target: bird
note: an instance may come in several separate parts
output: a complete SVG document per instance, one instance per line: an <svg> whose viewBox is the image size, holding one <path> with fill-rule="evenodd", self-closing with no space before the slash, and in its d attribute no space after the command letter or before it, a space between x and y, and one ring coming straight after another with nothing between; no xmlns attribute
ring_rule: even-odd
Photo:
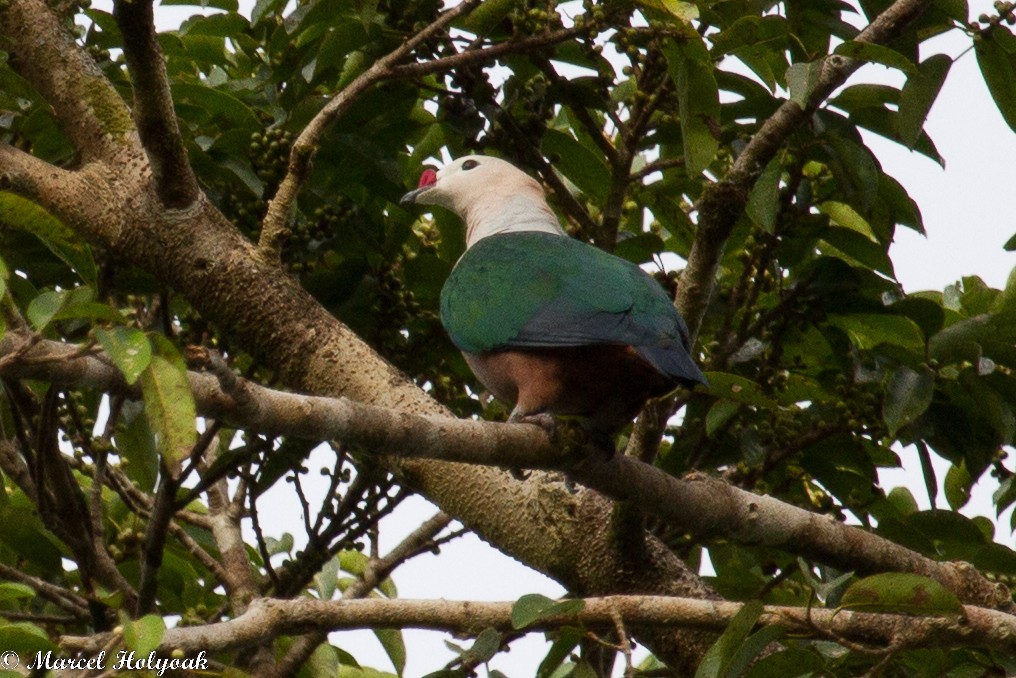
<svg viewBox="0 0 1016 678"><path fill-rule="evenodd" d="M596 446L613 453L614 438L634 419L649 398L665 395L679 386L693 387L707 381L692 357L688 327L662 286L638 265L567 235L548 203L541 183L513 165L494 156L466 155L437 170L425 168L415 189L402 196L400 205L439 205L455 213L465 224L466 247L443 286L440 296L440 317L446 332L480 382L498 399L514 407L508 421L536 423L552 432L554 415L576 416Z"/></svg>

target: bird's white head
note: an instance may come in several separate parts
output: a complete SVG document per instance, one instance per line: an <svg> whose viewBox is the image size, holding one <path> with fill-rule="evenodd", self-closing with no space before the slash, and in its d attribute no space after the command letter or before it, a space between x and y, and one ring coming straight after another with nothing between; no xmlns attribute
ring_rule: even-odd
<svg viewBox="0 0 1016 678"><path fill-rule="evenodd" d="M488 156L470 155L456 160L437 171L426 169L421 176L418 188L402 197L400 204L438 205L455 212L466 224L466 248L483 238L498 233L525 231L537 231L566 235L546 200L541 185L534 179L504 160Z"/></svg>

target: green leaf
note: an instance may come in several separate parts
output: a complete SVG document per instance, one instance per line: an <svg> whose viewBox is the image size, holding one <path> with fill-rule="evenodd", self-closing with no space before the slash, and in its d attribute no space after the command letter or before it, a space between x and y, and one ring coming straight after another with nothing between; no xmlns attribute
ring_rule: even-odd
<svg viewBox="0 0 1016 678"><path fill-rule="evenodd" d="M684 40L680 42L670 39L664 43L663 51L667 60L669 73L676 86L686 173L691 177L699 175L713 160L719 147L719 141L712 130L719 125L720 115L719 93L710 56L700 36L689 28Z"/></svg>
<svg viewBox="0 0 1016 678"><path fill-rule="evenodd" d="M545 155L554 158L554 167L586 194L600 201L605 201L610 189L611 175L602 157L582 144L568 133L557 130L548 130L544 136L542 149Z"/></svg>
<svg viewBox="0 0 1016 678"><path fill-rule="evenodd" d="M936 54L923 61L918 67L917 72L911 74L902 90L896 123L901 142L909 148L913 149L921 135L926 118L939 93L952 64L952 60L944 54Z"/></svg>
<svg viewBox="0 0 1016 678"><path fill-rule="evenodd" d="M1013 268L1008 276L1006 286L995 299L992 305L992 311L998 314L1016 317L1016 268Z"/></svg>
<svg viewBox="0 0 1016 678"><path fill-rule="evenodd" d="M512 9L521 4L518 0L488 0L481 3L467 15L463 23L464 28L475 35L481 36L490 33L509 13Z"/></svg>
<svg viewBox="0 0 1016 678"><path fill-rule="evenodd" d="M777 403L772 397L765 393L757 383L741 376L722 372L708 372L706 375L709 382L709 390L713 395L745 404L769 408L777 407Z"/></svg>
<svg viewBox="0 0 1016 678"><path fill-rule="evenodd" d="M747 216L771 235L775 230L779 207L779 185L782 172L782 161L777 157L770 161L752 188L746 207Z"/></svg>
<svg viewBox="0 0 1016 678"><path fill-rule="evenodd" d="M18 652L27 659L27 655L37 652L59 651L58 646L51 642L44 631L34 624L23 622L16 622L8 624L0 623L0 647Z"/></svg>
<svg viewBox="0 0 1016 678"><path fill-rule="evenodd" d="M776 652L760 659L746 672L746 678L785 678L799 676L820 676L826 665L822 658L815 652L808 649L798 648L792 648L780 652Z"/></svg>
<svg viewBox="0 0 1016 678"><path fill-rule="evenodd" d="M923 351L925 340L920 328L909 318L887 314L860 313L847 315L831 314L828 318L829 325L842 329L860 350L869 350L883 343L895 345L916 351Z"/></svg>
<svg viewBox="0 0 1016 678"><path fill-rule="evenodd" d="M904 487L895 487L887 495L888 500L903 517L917 512L919 508L915 498L908 488Z"/></svg>
<svg viewBox="0 0 1016 678"><path fill-rule="evenodd" d="M33 234L57 257L69 266L87 283L92 284L96 281L97 269L89 247L85 244L61 221L33 202L11 193L0 191L0 226L8 226Z"/></svg>
<svg viewBox="0 0 1016 678"><path fill-rule="evenodd" d="M883 418L891 436L895 436L899 429L921 416L932 402L936 375L926 366L916 370L901 364L895 370L886 389L883 405Z"/></svg>
<svg viewBox="0 0 1016 678"><path fill-rule="evenodd" d="M807 107L810 96L816 85L822 70L823 61L819 60L810 62L793 64L787 69L786 78L792 101L796 103L803 109Z"/></svg>
<svg viewBox="0 0 1016 678"><path fill-rule="evenodd" d="M699 9L694 3L677 0L637 0L637 4L643 8L677 19L684 22L689 22L699 18Z"/></svg>
<svg viewBox="0 0 1016 678"><path fill-rule="evenodd" d="M36 330L40 332L48 326L62 307L65 301L65 293L51 290L41 293L30 302L26 311L27 318Z"/></svg>
<svg viewBox="0 0 1016 678"><path fill-rule="evenodd" d="M492 628L488 628L481 632L472 645L464 655L472 665L486 663L500 650L503 638L503 635L498 631Z"/></svg>
<svg viewBox="0 0 1016 678"><path fill-rule="evenodd" d="M952 509L957 511L965 505L970 500L970 493L974 480L966 467L965 461L960 464L952 464L947 472L944 484L944 494L949 505Z"/></svg>
<svg viewBox="0 0 1016 678"><path fill-rule="evenodd" d="M245 103L231 94L219 89L196 84L178 82L172 85L172 92L174 101L186 101L197 106L210 115L220 117L231 126L253 130L261 127L256 115Z"/></svg>
<svg viewBox="0 0 1016 678"><path fill-rule="evenodd" d="M538 668L536 674L538 678L547 678L553 674L570 655L584 637L584 633L577 627L563 627L558 631L557 636Z"/></svg>
<svg viewBox="0 0 1016 678"><path fill-rule="evenodd" d="M319 571L315 574L314 579L319 595L322 600L328 600L332 599L335 593L340 567L339 558L336 556L323 565Z"/></svg>
<svg viewBox="0 0 1016 678"><path fill-rule="evenodd" d="M147 419L156 439L157 448L172 477L178 477L183 462L190 454L196 439L195 421L196 417L196 407L184 366L164 356L162 347L158 347L160 355L153 355L148 366L140 375L141 385Z"/></svg>
<svg viewBox="0 0 1016 678"><path fill-rule="evenodd" d="M0 585L0 601L6 602L16 600L28 600L36 597L36 591L27 585L13 582L2 582Z"/></svg>
<svg viewBox="0 0 1016 678"><path fill-rule="evenodd" d="M397 629L374 629L373 631L393 665L398 675L402 676L405 668L406 658L406 648L402 632Z"/></svg>
<svg viewBox="0 0 1016 678"><path fill-rule="evenodd" d="M147 657L151 651L157 649L161 642L166 629L165 623L161 616L154 614L148 614L139 619L127 621L123 624L123 631L125 644L140 656Z"/></svg>
<svg viewBox="0 0 1016 678"><path fill-rule="evenodd" d="M577 599L571 599L560 601L556 601L539 594L526 594L517 600L512 609L511 621L514 629L519 630L531 625L537 621L550 617L576 615L581 612L584 607L584 601Z"/></svg>
<svg viewBox="0 0 1016 678"><path fill-rule="evenodd" d="M718 399L710 408L706 416L706 435L711 438L739 411L741 404L737 401L726 399Z"/></svg>
<svg viewBox="0 0 1016 678"><path fill-rule="evenodd" d="M842 42L835 50L835 54L863 61L875 63L900 70L908 74L917 73L917 67L904 55L886 46L867 42L851 41Z"/></svg>
<svg viewBox="0 0 1016 678"><path fill-rule="evenodd" d="M762 614L764 607L760 601L751 601L744 604L721 635L704 655L695 674L695 678L716 678L727 675L727 668Z"/></svg>
<svg viewBox="0 0 1016 678"><path fill-rule="evenodd" d="M917 574L892 572L874 575L863 579L850 586L841 599L841 608L869 612L900 612L917 615L938 615L963 614L963 608L957 596L935 580Z"/></svg>
<svg viewBox="0 0 1016 678"><path fill-rule="evenodd" d="M152 354L151 343L143 331L134 328L116 327L109 330L99 329L95 330L95 335L106 354L123 374L127 383L133 385L151 362Z"/></svg>
<svg viewBox="0 0 1016 678"><path fill-rule="evenodd" d="M1013 55L1007 53L998 40L998 31L1009 32L1003 26L997 26L985 37L979 35L974 37L974 45L977 62L989 91L997 107L1009 128L1016 132L1016 68Z"/></svg>
<svg viewBox="0 0 1016 678"><path fill-rule="evenodd" d="M915 444L918 454L919 461L921 465L922 475L930 506L935 507L937 504L938 484L936 475L928 447L924 442L919 440Z"/></svg>

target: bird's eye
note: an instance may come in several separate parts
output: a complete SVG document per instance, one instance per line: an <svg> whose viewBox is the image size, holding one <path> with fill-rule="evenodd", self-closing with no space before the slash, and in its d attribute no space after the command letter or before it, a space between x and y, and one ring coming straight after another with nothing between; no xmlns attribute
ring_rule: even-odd
<svg viewBox="0 0 1016 678"><path fill-rule="evenodd" d="M462 164L462 170L470 170L478 166L479 162L475 160L471 159L466 161Z"/></svg>

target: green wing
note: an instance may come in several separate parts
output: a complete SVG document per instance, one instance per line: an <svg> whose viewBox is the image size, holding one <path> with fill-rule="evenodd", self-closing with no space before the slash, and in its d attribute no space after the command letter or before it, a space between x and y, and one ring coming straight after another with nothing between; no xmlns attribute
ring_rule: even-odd
<svg viewBox="0 0 1016 678"><path fill-rule="evenodd" d="M635 264L573 239L541 232L520 232L490 236L479 241L462 256L441 292L441 319L455 346L466 352L475 353L506 348L562 347L595 344L622 344L632 346L661 372L682 381L701 381L701 375L688 354L688 335L686 326L662 287Z"/></svg>

